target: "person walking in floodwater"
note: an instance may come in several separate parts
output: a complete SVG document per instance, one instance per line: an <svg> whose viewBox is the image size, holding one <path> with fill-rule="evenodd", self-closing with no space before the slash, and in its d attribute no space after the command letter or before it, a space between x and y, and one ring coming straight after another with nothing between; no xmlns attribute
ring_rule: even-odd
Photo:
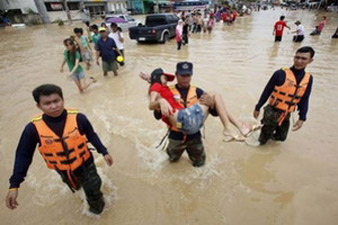
<svg viewBox="0 0 338 225"><path fill-rule="evenodd" d="M115 77L116 76L118 75L117 69L118 71L118 66L116 60L117 56L115 52L117 52L117 54L121 55L121 53L117 46L115 42L112 38L108 37L108 35L106 31L106 28L100 26L99 30L101 37L98 41L97 46L96 44L97 65L100 65L99 60L100 56L102 59L102 63L103 75L107 76L109 71L113 71Z"/></svg>
<svg viewBox="0 0 338 225"><path fill-rule="evenodd" d="M166 86L167 81L172 81L175 77L172 75L164 73L162 69L157 69L153 71L150 77L140 73L141 78L150 79L151 86L149 90L149 109L158 111L161 115L156 118L161 119L168 125L170 130L169 135L169 144L167 150L170 162L177 162L185 150L187 150L189 157L193 163L193 166L198 167L204 165L206 156L205 155L200 130L209 112L214 116L219 116L224 127L224 134L228 139L225 141L244 141L244 138L235 135L228 129L230 124L234 124L244 137L252 133L253 127L239 122L227 112L223 100L219 94L207 94L201 89L190 84L192 73L193 64L189 62L178 62L176 68L176 76L178 83L170 87Z"/></svg>
<svg viewBox="0 0 338 225"><path fill-rule="evenodd" d="M312 62L315 52L312 47L307 46L298 49L294 57L294 63L292 67L288 68L283 68L275 72L266 86L257 104L253 113L253 116L257 119L260 113L260 109L269 98L269 103L264 109L264 115L261 121L263 125L259 139L260 144L263 145L270 139L277 141L284 141L286 140L290 124L290 114L296 110L296 106L299 113L299 119L293 126L293 131L300 129L306 120L309 104L309 99L311 92L313 80L312 74L305 72L306 66Z"/></svg>
<svg viewBox="0 0 338 225"><path fill-rule="evenodd" d="M88 39L84 34L83 36L83 29L81 28L74 28L74 32L76 35L75 40L80 49L82 59L86 64L86 69L89 70L91 65L91 63L93 60L91 50L92 50Z"/></svg>
<svg viewBox="0 0 338 225"><path fill-rule="evenodd" d="M176 27L176 36L175 36L177 44L177 50L180 50L182 45L183 37L183 22L181 18L178 22L177 26Z"/></svg>
<svg viewBox="0 0 338 225"><path fill-rule="evenodd" d="M115 42L117 47L121 53L124 60L123 62L119 63L122 67L124 64L125 58L124 51L124 47L123 45L124 41L124 37L121 28L120 29L116 23L111 23L111 28L112 32L109 34L108 33L108 37L112 38Z"/></svg>
<svg viewBox="0 0 338 225"><path fill-rule="evenodd" d="M61 66L60 72L64 71L63 66L67 63L70 72L69 75L74 81L78 88L80 93L83 93L92 83L96 82L96 78L90 77L91 81L87 84L85 78L85 73L81 65L79 65L81 57L78 49L76 49L75 43L69 38L68 38L64 40L64 44L66 48L66 50L64 50L64 59Z"/></svg>
<svg viewBox="0 0 338 225"><path fill-rule="evenodd" d="M274 26L273 35L275 35L275 42L281 42L282 40L283 33L284 27L287 27L290 31L290 27L288 26L287 25L285 21L284 22L285 16L281 16L279 21L276 22Z"/></svg>
<svg viewBox="0 0 338 225"><path fill-rule="evenodd" d="M295 36L294 34L293 41L296 42L302 42L304 40L304 36L305 32L304 28L300 21L296 21L295 24L297 26L295 31L291 32L296 34Z"/></svg>
<svg viewBox="0 0 338 225"><path fill-rule="evenodd" d="M212 15L211 14L208 20L206 26L208 27L206 27L209 34L211 33L214 26L215 21L214 20L214 16Z"/></svg>
<svg viewBox="0 0 338 225"><path fill-rule="evenodd" d="M34 152L37 145L40 153L45 161L48 168L53 169L60 175L64 183L68 185L72 192L74 192L82 187L89 205L89 211L95 214L99 214L103 211L105 203L101 189L101 179L97 172L93 156L87 145L87 140L91 143L104 158L108 166L113 165L113 159L105 147L100 140L86 116L75 109L65 109L63 95L61 88L52 84L45 84L34 89L33 95L38 107L44 114L34 117L31 121L25 128L21 136L16 152L14 170L10 180L10 187L6 199L6 204L9 209L14 209L18 207L17 197L20 184L23 182L33 158Z"/></svg>
<svg viewBox="0 0 338 225"><path fill-rule="evenodd" d="M312 35L320 35L322 31L326 24L326 16L324 16L323 15L322 20L319 24L318 27L317 25L314 31L309 34Z"/></svg>

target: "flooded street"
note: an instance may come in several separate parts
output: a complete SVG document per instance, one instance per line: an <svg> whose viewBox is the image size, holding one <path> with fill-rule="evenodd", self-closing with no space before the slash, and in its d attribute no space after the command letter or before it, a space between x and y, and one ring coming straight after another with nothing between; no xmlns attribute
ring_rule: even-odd
<svg viewBox="0 0 338 225"><path fill-rule="evenodd" d="M177 52L175 38L165 44L139 44L129 39L127 31L125 47L126 65L119 70L119 77L103 77L101 67L94 65L85 75L97 77L98 81L83 95L79 94L74 82L66 79L66 73L59 72L63 57L63 39L72 34L73 26L44 25L19 29L9 28L0 30L0 127L0 186L1 190L0 224L54 224L183 225L272 225L336 225L338 220L338 154L337 150L338 108L338 73L338 40L330 39L338 24L338 15L327 14L328 22L321 35L313 37L308 35L323 16L315 11L288 11L277 9L268 11L254 12L249 16L238 18L233 26L225 26L221 23L216 24L212 34L192 34L188 45ZM293 56L298 47L310 45L317 51L313 63L306 68L314 78L307 121L298 132L290 131L286 143L271 142L261 147L254 147L241 143L223 143L222 126L217 118L211 118L206 121L204 142L207 156L206 165L200 168L193 167L185 152L179 163L169 164L166 152L155 148L166 133L166 125L155 120L148 108L147 91L149 85L138 78L139 71L150 72L159 66L169 72L174 72L178 61L189 61L194 63L193 83L206 91L220 92L231 112L242 121L257 122L252 117L252 113L261 93L274 71L293 64ZM56 172L48 169L37 150L25 181L21 185L18 199L19 207L12 211L6 208L5 199L13 166L16 147L24 127L34 115L39 113L31 94L34 88L43 83L53 83L63 88L66 107L80 109L89 119L114 159L114 166L108 167L101 155L94 153L96 164L103 183L102 190L106 198L106 209L99 219L86 214L86 205L83 193L72 194ZM300 19L305 28L306 36L302 44L295 44L289 31L285 29L282 43L275 44L272 34L273 25L284 13L289 26L295 31L294 21ZM259 134L254 134L249 141L253 141ZM299 118L295 112L294 121Z"/></svg>

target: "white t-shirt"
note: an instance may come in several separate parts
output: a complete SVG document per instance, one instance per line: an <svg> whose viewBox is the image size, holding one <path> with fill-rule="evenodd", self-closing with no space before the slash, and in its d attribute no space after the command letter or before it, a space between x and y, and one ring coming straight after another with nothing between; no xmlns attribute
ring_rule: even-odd
<svg viewBox="0 0 338 225"><path fill-rule="evenodd" d="M304 35L305 31L304 30L303 24L302 26L301 24L297 26L297 35Z"/></svg>
<svg viewBox="0 0 338 225"><path fill-rule="evenodd" d="M114 32L109 33L108 37L112 38L112 40L113 38L115 42L117 47L119 50L124 49L123 44L124 43L120 42L119 38L119 34L122 39L123 37L123 33L118 31L114 33Z"/></svg>

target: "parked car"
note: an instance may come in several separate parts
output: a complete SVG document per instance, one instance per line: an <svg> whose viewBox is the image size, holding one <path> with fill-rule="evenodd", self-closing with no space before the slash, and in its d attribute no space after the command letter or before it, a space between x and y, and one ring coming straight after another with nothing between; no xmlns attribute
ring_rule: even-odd
<svg viewBox="0 0 338 225"><path fill-rule="evenodd" d="M161 43L165 43L167 41L171 38L175 37L176 33L176 28L179 18L175 14L167 13L162 14L158 14L150 15L146 17L145 25L134 27L129 28L129 35L131 39L135 39L139 42L148 41L157 41Z"/></svg>
<svg viewBox="0 0 338 225"><path fill-rule="evenodd" d="M114 22L124 31L129 30L127 29L134 26L138 26L142 25L141 21L136 20L127 14L107 14L105 18L105 22L108 27L110 27L111 23Z"/></svg>

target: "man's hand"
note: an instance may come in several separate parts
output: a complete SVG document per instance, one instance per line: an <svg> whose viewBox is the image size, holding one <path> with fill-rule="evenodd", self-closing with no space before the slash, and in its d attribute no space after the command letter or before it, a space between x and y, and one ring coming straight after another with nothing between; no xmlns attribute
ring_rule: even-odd
<svg viewBox="0 0 338 225"><path fill-rule="evenodd" d="M200 98L199 100L201 104L207 106L212 109L214 109L215 105L215 101L214 100L208 93L204 93Z"/></svg>
<svg viewBox="0 0 338 225"><path fill-rule="evenodd" d="M8 208L13 210L13 209L17 208L18 204L19 205L17 201L16 201L18 194L18 189L14 190L9 190L6 198L6 205Z"/></svg>
<svg viewBox="0 0 338 225"><path fill-rule="evenodd" d="M113 164L113 159L110 154L106 154L104 157L105 160L108 166L112 166Z"/></svg>
<svg viewBox="0 0 338 225"><path fill-rule="evenodd" d="M254 118L257 119L259 117L260 111L254 110L253 115Z"/></svg>
<svg viewBox="0 0 338 225"><path fill-rule="evenodd" d="M161 99L159 100L161 112L164 116L168 117L174 114L174 112L172 107L165 99Z"/></svg>
<svg viewBox="0 0 338 225"><path fill-rule="evenodd" d="M302 126L304 122L305 121L299 120L293 125L292 131L296 131L299 130Z"/></svg>

